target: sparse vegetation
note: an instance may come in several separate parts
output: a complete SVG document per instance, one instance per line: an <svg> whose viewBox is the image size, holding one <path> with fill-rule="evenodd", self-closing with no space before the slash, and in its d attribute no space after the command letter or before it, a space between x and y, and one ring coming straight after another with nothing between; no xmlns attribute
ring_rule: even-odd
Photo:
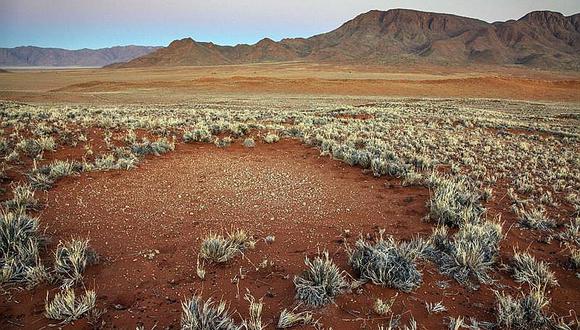
<svg viewBox="0 0 580 330"><path fill-rule="evenodd" d="M64 285L52 301L46 300L46 316L66 322L86 316L94 306L94 292L77 298L71 288L82 283L83 272L96 256L83 239L58 244L53 260L44 247L44 225L28 213L42 218L41 203L45 205L45 193L66 176L92 176L98 171L133 169L148 155L158 155L175 150L175 143L212 143L221 148L235 143L258 150L265 145L256 142L272 143L292 138L320 150L320 154L356 167L377 178L366 177L372 190L406 187L403 203L416 207L416 201L428 194L424 216L436 228L427 242L420 238L399 242L396 235L417 229L400 221L391 231L395 236L359 238L348 252L339 247L335 260L343 261L345 257L359 279L349 285L346 272L341 271L326 252L306 261L307 270L294 278L297 300L311 307L321 307L347 291L367 292L362 283L369 282L407 292L417 290L417 304L400 303L412 313L424 308L434 317L448 309L456 313L457 301L425 302L418 287L423 283L422 269L435 264L442 273L471 288L494 283L498 270L505 271L498 261L501 250L513 248L513 232L530 246L530 251L547 251L534 257L530 252L516 252L512 260L502 258L517 283L529 283L530 294L515 297L496 292L497 327L519 329L574 325L573 315L556 324L554 316L548 316L549 287L557 285L556 273L565 291L571 289L560 272L580 269L580 212L578 154L579 135L576 108L570 105L476 100L388 100L351 107L359 100L345 98L340 106L322 101L303 102L296 110L269 100L256 100L256 109L226 101L165 106L26 105L2 101L0 112L0 176L2 203L0 277L1 285L31 287L45 281ZM224 268L234 267L237 295L248 279L269 283L272 276L284 276L285 259L266 255L256 260L243 254L256 243L244 230L223 234L210 234L201 244L198 257L188 265L202 281L214 281L215 263L225 263L240 255L244 256ZM183 304L183 329L262 329L272 320L261 319L263 301L246 295L251 308L237 325L223 302L203 301L199 296ZM406 316L395 296L388 300L376 299L372 308L379 316L367 321L370 328L391 319L386 328L419 328L412 315ZM279 329L316 323L313 312L283 309L276 324ZM490 329L492 324L458 316L442 322L451 329ZM265 254L288 249L286 236L265 236ZM340 243L351 244L349 233L359 231L354 227L340 227ZM487 220L500 214L507 215L505 224ZM550 255L559 250L564 261L554 262ZM267 198L286 201L287 195L271 195ZM319 205L308 204L301 206L311 212ZM264 302L279 293L267 291ZM496 287L514 292L501 281ZM376 226L394 225L386 215L386 222ZM311 241L319 247L331 242ZM286 218L277 214L272 224ZM236 182L236 188L245 193L245 187ZM340 199L335 201L345 215ZM204 213L207 205L198 205ZM306 229L304 237L312 238Z"/></svg>

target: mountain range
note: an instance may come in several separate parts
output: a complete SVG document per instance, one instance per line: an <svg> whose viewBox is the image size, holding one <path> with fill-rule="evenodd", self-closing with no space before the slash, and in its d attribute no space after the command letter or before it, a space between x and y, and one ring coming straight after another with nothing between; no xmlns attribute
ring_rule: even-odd
<svg viewBox="0 0 580 330"><path fill-rule="evenodd" d="M30 46L22 46L24 47L6 48L0 48L0 67L14 67L33 66L56 67L78 66L79 67L99 67L118 62L125 62L144 55L156 50L161 47L135 46L118 46L109 48L97 49L91 49L71 50L56 48L45 48Z"/></svg>
<svg viewBox="0 0 580 330"><path fill-rule="evenodd" d="M497 65L520 65L543 68L580 70L580 14L565 16L561 13L546 11L532 12L517 20L489 23L476 19L447 14L433 13L402 9L394 9L386 11L375 10L359 15L332 31L307 38L289 38L277 42L266 38L253 45L222 46L207 42L198 42L190 38L172 41L167 47L160 48L148 54L123 63L114 64L109 67L116 68L158 66L196 66L268 62L297 61L382 65L408 63L420 63L444 65L488 64Z"/></svg>

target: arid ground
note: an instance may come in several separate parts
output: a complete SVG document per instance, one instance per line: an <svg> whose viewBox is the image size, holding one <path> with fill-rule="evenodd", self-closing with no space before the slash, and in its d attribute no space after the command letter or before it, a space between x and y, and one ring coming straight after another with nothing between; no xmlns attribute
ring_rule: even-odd
<svg viewBox="0 0 580 330"><path fill-rule="evenodd" d="M429 329L445 329L460 317L474 329L505 328L505 320L499 319L497 296L506 293L515 297L539 290L548 301L540 318L522 317L521 322L537 322L537 328L568 325L570 329L578 327L580 283L574 257L579 258L580 120L580 75L508 68L476 67L462 70L442 67L378 68L288 63L190 68L22 70L0 73L1 199L8 210L16 199L15 187L27 184L40 206L14 210L38 218L40 235L48 240L39 246L39 258L52 276L31 286L4 278L0 300L0 329L37 329L57 325L67 329L102 328L180 328L182 303L195 295L226 301L237 324L248 318L247 292L263 302L262 322L266 329L276 328L282 309L311 312L315 322L295 328L377 329L388 324ZM95 290L97 309L68 324L45 317L45 299L54 297L61 284L50 268L60 242L86 238L100 259L86 268L75 290ZM417 267L423 278L410 290L402 290L395 284L374 284L354 269L349 258L358 240L376 243L381 235L403 242L424 241L425 246L415 259L400 261ZM295 279L307 268L303 259L316 256L327 250L349 285L328 304L313 307L296 299ZM205 278L198 276L200 245L211 234L224 234L238 228L247 231L256 244L225 263L204 262ZM497 250L471 246L484 260L481 273L471 261L461 261L458 232L475 228L485 231L492 222L502 231ZM537 282L515 276L514 253L529 252L558 282ZM450 214L442 215L437 195L447 188L471 201L451 201ZM433 229L448 226L450 251L437 246ZM443 252L466 271L462 275L437 262ZM382 315L376 311L375 301L394 298L394 305ZM55 174L58 160L71 164L65 175ZM426 303L445 305L445 311L429 310ZM463 207L473 213L467 221ZM281 139L268 140L269 134Z"/></svg>
<svg viewBox="0 0 580 330"><path fill-rule="evenodd" d="M0 98L9 100L35 102L134 103L173 103L186 102L196 95L289 95L411 97L464 98L480 98L574 102L580 101L580 75L575 72L553 72L516 68L488 67L484 65L465 68L442 67L438 66L393 67L343 66L328 64L283 63L197 67L144 68L126 69L15 70L0 75Z"/></svg>

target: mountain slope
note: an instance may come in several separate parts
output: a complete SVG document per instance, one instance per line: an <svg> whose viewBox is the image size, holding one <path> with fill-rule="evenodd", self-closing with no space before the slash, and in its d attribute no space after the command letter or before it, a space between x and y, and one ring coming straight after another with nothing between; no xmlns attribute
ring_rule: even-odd
<svg viewBox="0 0 580 330"><path fill-rule="evenodd" d="M121 46L92 50L93 49L70 50L55 48L45 48L29 46L24 47L8 48L0 48L0 66L94 66L102 66L117 62L123 62L131 60L155 51L158 47L136 46Z"/></svg>
<svg viewBox="0 0 580 330"><path fill-rule="evenodd" d="M283 39L279 43L266 38L254 45L221 46L197 42L190 38L172 42L169 46L129 62L113 65L113 67L163 66L172 65L212 65L288 61L298 60L302 61L369 64L391 64L415 62L422 63L461 65L479 63L506 65L515 64L547 68L580 70L580 14L567 17L561 14L547 11L530 13L516 21L489 23L475 19L452 15L400 9L385 11L374 10L357 16L335 30L308 38Z"/></svg>

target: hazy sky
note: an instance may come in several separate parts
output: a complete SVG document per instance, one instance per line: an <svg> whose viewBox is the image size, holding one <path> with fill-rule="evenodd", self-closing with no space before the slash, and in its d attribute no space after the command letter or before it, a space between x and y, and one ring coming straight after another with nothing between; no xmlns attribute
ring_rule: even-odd
<svg viewBox="0 0 580 330"><path fill-rule="evenodd" d="M501 20L516 19L533 10L553 10L569 15L580 12L580 0L411 0L407 1L359 0L153 0L0 0L0 47L11 47L23 45L32 45L75 49L82 48L97 48L128 44L151 45L165 45L175 39L190 36L199 41L211 41L220 44L255 43L265 36L277 40L286 37L306 37L331 30L360 13L373 9L385 10L395 8L403 8L450 13L477 18L490 22Z"/></svg>

